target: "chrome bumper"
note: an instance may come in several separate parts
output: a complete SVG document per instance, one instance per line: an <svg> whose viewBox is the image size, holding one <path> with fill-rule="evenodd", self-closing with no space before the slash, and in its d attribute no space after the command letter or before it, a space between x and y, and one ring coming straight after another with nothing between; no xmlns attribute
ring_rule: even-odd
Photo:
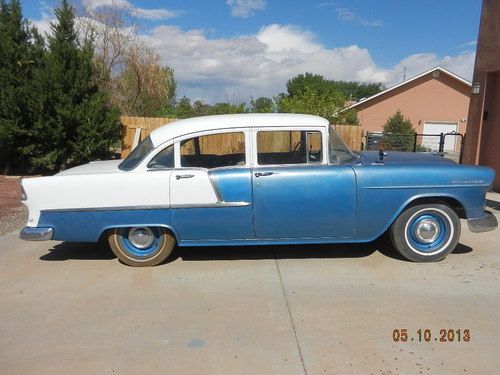
<svg viewBox="0 0 500 375"><path fill-rule="evenodd" d="M493 230L498 227L498 222L496 217L489 211L485 210L483 216L479 218L468 219L467 221L468 227L471 232L476 232L476 233L489 231Z"/></svg>
<svg viewBox="0 0 500 375"><path fill-rule="evenodd" d="M19 236L21 239L31 241L41 241L48 240L52 239L53 233L53 229L51 228L26 227L25 227L21 232Z"/></svg>

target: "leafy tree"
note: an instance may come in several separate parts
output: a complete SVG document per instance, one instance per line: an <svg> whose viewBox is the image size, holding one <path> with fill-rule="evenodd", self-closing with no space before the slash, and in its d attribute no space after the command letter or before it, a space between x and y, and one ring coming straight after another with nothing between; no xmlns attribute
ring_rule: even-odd
<svg viewBox="0 0 500 375"><path fill-rule="evenodd" d="M94 43L94 62L97 68L97 77L100 89L109 92L110 101L119 108L122 114L153 117L173 110L176 86L173 69L161 65L159 54L150 48L139 35L140 25L136 23L137 15L130 9L123 6L122 2L115 0L103 2L99 0L84 0L76 3L79 18L78 29L80 35L89 36L96 36Z"/></svg>
<svg viewBox="0 0 500 375"><path fill-rule="evenodd" d="M244 113L246 112L245 103L235 104L233 104L225 102L219 102L221 103L217 103L212 107L211 112L211 114L215 115L222 114L233 114Z"/></svg>
<svg viewBox="0 0 500 375"><path fill-rule="evenodd" d="M212 106L209 105L200 100L198 100L193 103L193 116L197 117L210 115L212 111Z"/></svg>
<svg viewBox="0 0 500 375"><path fill-rule="evenodd" d="M38 100L37 117L34 125L39 135L38 142L33 146L31 163L41 171L57 171L69 164L79 164L98 158L105 158L109 156L110 146L119 139L118 111L108 106L108 99L105 93L100 91L97 83L95 66L93 62L93 52L92 39L88 38L80 45L75 31L73 11L67 0L62 0L55 10L56 22L51 24L52 35L48 37L48 50L44 59L44 68L36 79L39 95Z"/></svg>
<svg viewBox="0 0 500 375"><path fill-rule="evenodd" d="M256 99L252 99L250 103L251 107L250 108L250 112L255 113L270 113L274 112L274 104L272 99L270 98L264 97L260 97Z"/></svg>
<svg viewBox="0 0 500 375"><path fill-rule="evenodd" d="M301 96L305 93L307 89L314 91L320 94L326 94L332 92L334 89L330 81L325 79L322 75L314 74L308 72L304 74L300 74L290 79L286 84L288 95L291 97Z"/></svg>
<svg viewBox="0 0 500 375"><path fill-rule="evenodd" d="M150 50L139 50L134 53L129 54L125 62L123 71L118 76L113 78L111 84L113 96L112 101L115 105L119 107L122 113L127 115L151 117L155 116L162 108L171 104L174 98L176 86L173 69L160 66L158 54Z"/></svg>
<svg viewBox="0 0 500 375"><path fill-rule="evenodd" d="M362 83L354 81L332 81L337 88L343 93L347 100L356 101L372 96L386 89L381 83Z"/></svg>
<svg viewBox="0 0 500 375"><path fill-rule="evenodd" d="M279 112L300 113L317 115L327 119L332 123L338 123L338 114L343 108L344 99L342 94L333 92L329 93L321 93L308 87L298 95L281 97L278 106Z"/></svg>
<svg viewBox="0 0 500 375"><path fill-rule="evenodd" d="M357 101L362 98L371 96L386 89L381 83L362 83L353 81L331 80L326 79L321 75L309 73L301 74L294 77L287 82L287 91L289 96L297 96L304 92L307 87L322 94L337 92L342 93L346 100L352 100Z"/></svg>
<svg viewBox="0 0 500 375"><path fill-rule="evenodd" d="M339 81L326 80L323 76L310 73L298 75L287 82L287 87L288 95L282 94L277 98L279 111L289 111L301 113L317 114L328 119L333 123L340 124L359 125L356 110L346 110L344 106L347 100Z"/></svg>
<svg viewBox="0 0 500 375"><path fill-rule="evenodd" d="M189 98L185 96L183 96L176 104L173 111L173 116L180 119L193 117L194 115L194 111Z"/></svg>
<svg viewBox="0 0 500 375"><path fill-rule="evenodd" d="M388 150L410 151L413 150L414 139L415 131L410 120L404 117L399 109L395 114L388 119L383 127L384 141L384 148Z"/></svg>
<svg viewBox="0 0 500 375"><path fill-rule="evenodd" d="M41 37L22 15L21 7L19 0L12 0L9 4L4 0L0 0L0 7L0 140L0 167L6 172L14 170L18 172L23 170L28 163L27 159L30 153L30 144L36 137L32 129L33 119L32 107L37 94L34 90L33 79L40 67L43 53L43 41Z"/></svg>

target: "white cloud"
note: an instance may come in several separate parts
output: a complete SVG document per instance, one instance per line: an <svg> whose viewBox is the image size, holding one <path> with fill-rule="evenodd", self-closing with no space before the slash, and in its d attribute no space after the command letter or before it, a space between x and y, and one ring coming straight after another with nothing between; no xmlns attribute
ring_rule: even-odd
<svg viewBox="0 0 500 375"><path fill-rule="evenodd" d="M360 24L364 26L373 27L381 27L384 25L383 21L379 20L367 20L363 18L358 16L353 12L348 9L344 8L338 8L337 11L337 18L341 21L346 23L349 22L354 22Z"/></svg>
<svg viewBox="0 0 500 375"><path fill-rule="evenodd" d="M266 0L226 0L226 4L231 8L231 12L232 16L237 17L241 17L245 18L251 16L257 11L262 10L266 8L267 4Z"/></svg>
<svg viewBox="0 0 500 375"><path fill-rule="evenodd" d="M236 97L247 101L250 96L273 96L286 90L285 84L287 80L300 73L310 72L322 75L330 79L355 80L369 82L381 82L388 86L401 82L405 67L407 79L433 67L440 65L467 79L471 79L474 60L474 53L440 57L433 53L417 54L407 57L391 68L381 68L376 65L367 49L354 45L330 49L319 44L312 33L294 26L274 24L261 28L257 34L230 38L209 38L204 30L194 30L184 31L174 26L157 26L149 34L141 36L162 56L162 62L174 68L178 86L178 96L186 95L194 100L203 99L212 103Z"/></svg>
<svg viewBox="0 0 500 375"><path fill-rule="evenodd" d="M286 91L286 81L298 74L309 72L320 74L329 79L354 80L368 82L381 82L388 87L401 82L406 67L406 77L410 78L438 65L442 66L471 81L475 55L474 51L460 51L455 55L440 57L434 53L424 53L411 55L389 68L383 68L376 65L368 49L355 45L332 48L327 48L319 43L313 33L295 26L273 24L261 28L256 34L229 38L210 38L205 30L190 30L186 31L174 26L165 25L157 26L147 34L140 36L162 57L162 63L174 68L178 87L178 96L186 95L194 100L203 99L211 103L238 97L248 102L249 97L270 96ZM42 31L48 31L53 17L49 11L43 11L40 19L31 21Z"/></svg>
<svg viewBox="0 0 500 375"><path fill-rule="evenodd" d="M149 9L138 7L134 5L129 1L125 0L84 0L85 5L93 9L109 7L113 7L127 11L131 16L138 18L152 20L160 20L174 18L178 16L183 12L179 11L161 8L153 9Z"/></svg>
<svg viewBox="0 0 500 375"><path fill-rule="evenodd" d="M322 48L321 46L313 41L314 36L311 32L302 30L297 27L288 25L284 26L276 24L262 27L256 37L258 40L267 46L268 51L273 52L281 52L294 50L306 53L314 52Z"/></svg>
<svg viewBox="0 0 500 375"><path fill-rule="evenodd" d="M328 1L320 3L315 6L316 8L327 7L333 6L337 4L336 3L332 1Z"/></svg>
<svg viewBox="0 0 500 375"><path fill-rule="evenodd" d="M474 47L474 49L477 45L477 40L473 40L475 41L470 41L459 45L453 48L454 49L462 49Z"/></svg>

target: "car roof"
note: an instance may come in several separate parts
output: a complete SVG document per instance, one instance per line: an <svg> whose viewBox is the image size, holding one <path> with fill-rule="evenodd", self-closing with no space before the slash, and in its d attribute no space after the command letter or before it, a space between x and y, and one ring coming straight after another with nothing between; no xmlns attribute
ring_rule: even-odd
<svg viewBox="0 0 500 375"><path fill-rule="evenodd" d="M291 126L328 126L329 121L321 117L312 115L275 113L256 113L254 114L233 114L198 117L180 120L164 125L152 131L150 135L154 147L174 138L192 133L211 130L247 127L268 127Z"/></svg>

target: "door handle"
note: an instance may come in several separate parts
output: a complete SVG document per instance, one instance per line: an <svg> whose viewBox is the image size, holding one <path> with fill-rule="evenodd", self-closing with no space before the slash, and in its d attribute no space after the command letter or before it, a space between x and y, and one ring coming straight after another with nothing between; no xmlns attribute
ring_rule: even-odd
<svg viewBox="0 0 500 375"><path fill-rule="evenodd" d="M273 175L273 172L256 172L255 175L255 177L260 177Z"/></svg>
<svg viewBox="0 0 500 375"><path fill-rule="evenodd" d="M185 179L194 177L194 175L192 174L185 174L183 175L177 175L175 176L177 180L181 179Z"/></svg>

